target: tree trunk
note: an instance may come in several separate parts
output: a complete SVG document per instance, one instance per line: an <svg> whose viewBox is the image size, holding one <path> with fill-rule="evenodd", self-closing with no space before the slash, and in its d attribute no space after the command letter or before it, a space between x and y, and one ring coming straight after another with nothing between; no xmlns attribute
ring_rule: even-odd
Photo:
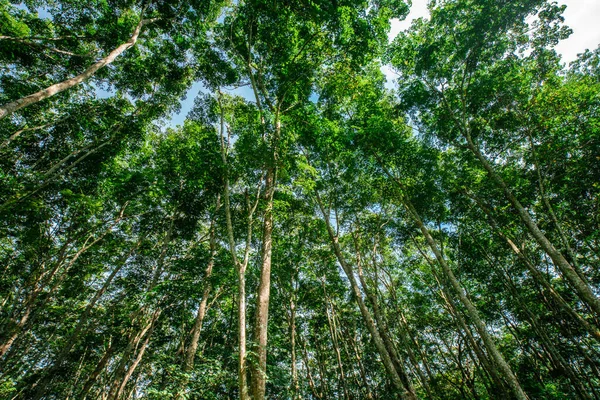
<svg viewBox="0 0 600 400"><path fill-rule="evenodd" d="M411 202L402 195L402 200L409 213L421 231L441 267L445 277L447 278L451 286L466 310L468 315L482 339L487 350L498 367L511 390L516 398L520 400L528 400L527 396L521 387L519 381L506 361L499 351L474 305L471 302L441 253L436 243Z"/></svg>
<svg viewBox="0 0 600 400"><path fill-rule="evenodd" d="M539 228L528 212L514 195L508 186L475 144L467 131L465 135L468 143L468 147L480 162L494 182L503 190L505 196L516 210L527 229L534 239L546 253L575 290L580 299L590 307L595 312L597 316L600 316L600 301L593 291L566 259L554 246L547 238Z"/></svg>
<svg viewBox="0 0 600 400"><path fill-rule="evenodd" d="M35 307L39 296L45 288L55 276L67 257L61 257L55 264L48 275L44 274L45 282L41 282L41 278L38 279L39 284L28 297L25 311L8 336L0 345L0 358L4 356L10 349L20 334L22 334L26 324L39 309L39 307ZM94 245L102 240L107 234L111 232L113 227L117 225L123 217L125 206L121 210L119 215L109 227L105 231L101 233L99 237L92 240L93 236L91 235L86 239L81 249L74 254L55 283L47 290L47 296L56 292L62 282L66 277L68 272L81 255Z"/></svg>
<svg viewBox="0 0 600 400"><path fill-rule="evenodd" d="M346 381L346 378L344 370L341 356L341 352L339 347L337 330L335 326L335 322L332 321L333 317L330 315L330 301L328 297L326 291L325 294L325 309L328 325L330 335L332 343L336 356L336 360L338 365L339 373L339 383L341 384L345 399L348 399L349 397ZM325 291L325 287L323 282L323 287ZM335 311L331 310L332 314ZM339 391L339 385L338 388Z"/></svg>
<svg viewBox="0 0 600 400"><path fill-rule="evenodd" d="M216 244L215 230L216 216L220 208L220 194L217 198L213 219L212 217L209 230L210 240L210 258L207 265L204 276L205 286L202 298L198 308L197 313L192 331L190 344L186 352L184 366L183 368L184 372L188 372L192 370L194 365L194 360L197 350L199 340L210 294L212 287L210 281L217 251Z"/></svg>
<svg viewBox="0 0 600 400"><path fill-rule="evenodd" d="M353 233L354 244L356 255L356 260L359 280L362 288L371 306L377 327L380 334L392 361L397 371L402 374L404 370L404 366L400 359L397 349L391 339L384 316L381 312L376 294L371 291L364 277L363 270L363 260L356 234ZM428 396L432 398L428 382L419 367L413 352L406 340L404 339L405 349L419 379Z"/></svg>
<svg viewBox="0 0 600 400"><path fill-rule="evenodd" d="M35 395L34 399L38 399L42 397L47 387L58 374L55 373L56 370L60 369L66 358L79 339L79 337L95 305L100 298L106 291L114 278L126 263L142 242L140 239L131 250L119 261L118 265L107 278L100 290L97 291L86 307L80 318L74 331L65 343L53 365L47 369L45 376L40 383ZM59 378L67 378L58 375Z"/></svg>
<svg viewBox="0 0 600 400"><path fill-rule="evenodd" d="M94 370L89 376L84 385L79 397L80 398L85 400L87 394L93 386L101 373L104 369L113 353L116 347L116 341L113 340L98 363Z"/></svg>
<svg viewBox="0 0 600 400"><path fill-rule="evenodd" d="M290 300L290 305L289 324L290 330L291 374L291 386L292 400L300 400L299 387L297 366L296 351L296 306L295 299L296 289L294 286L294 280L292 280L292 292Z"/></svg>
<svg viewBox="0 0 600 400"><path fill-rule="evenodd" d="M330 223L329 216L323 205L318 192L316 192L316 200L323 216L332 245L335 254L350 283L354 296L366 326L369 331L381 357L385 368L394 386L400 393L401 398L413 400L417 398L405 372L401 372L397 371L395 366L375 324L370 312L363 301L362 294L355 278L353 269L346 261L342 254L338 239L333 230Z"/></svg>
<svg viewBox="0 0 600 400"><path fill-rule="evenodd" d="M324 396L317 390L311 370L310 365L310 360L308 356L308 350L307 352L305 341L299 335L298 340L301 346L302 350L303 361L307 371L307 377L309 385L313 394L315 398L320 399Z"/></svg>
<svg viewBox="0 0 600 400"><path fill-rule="evenodd" d="M254 339L256 343L256 359L251 368L251 387L253 400L261 400L265 399L266 379L267 343L271 272L272 246L273 214L273 198L275 187L276 172L275 167L268 167L265 181L265 198L267 202L264 218L263 229L262 247L261 251L262 255L262 260L260 279L257 295L257 301L254 331Z"/></svg>
<svg viewBox="0 0 600 400"><path fill-rule="evenodd" d="M247 211L248 211L246 244L243 261L239 261L237 255L231 213L229 180L227 166L227 149L228 143L225 142L224 134L225 128L224 111L221 100L221 94L219 91L217 98L220 110L220 131L221 153L222 160L225 167L223 187L224 207L225 211L229 249L232 259L238 275L238 344L239 348L238 363L238 387L240 400L248 400L249 398L246 371L246 304L245 274L248 263L252 236L253 214L257 206L259 197L258 194L256 201L251 208L247 197Z"/></svg>
<svg viewBox="0 0 600 400"><path fill-rule="evenodd" d="M123 379L119 386L113 399L116 400L120 398L129 380L133 374L137 367L141 361L144 354L146 350L154 329L156 325L156 322L160 314L160 311L155 312L151 322L151 326L146 334L146 338L139 351L136 357L131 364L127 370Z"/></svg>
<svg viewBox="0 0 600 400"><path fill-rule="evenodd" d="M121 54L136 43L144 25L154 22L159 18L141 19L135 28L129 40L113 50L104 58L95 63L80 74L74 77L52 85L42 90L4 105L0 107L0 119L4 118L19 110L32 104L36 103L77 85L90 78L101 68L111 63Z"/></svg>
<svg viewBox="0 0 600 400"><path fill-rule="evenodd" d="M543 287L554 301L597 341L600 341L600 331L593 326L568 304L561 294L557 292L543 275L531 262L521 250L500 228L497 222L493 217L489 208L478 198L471 194L467 193L484 212L487 215L490 225L497 235L505 241L514 253L523 263L531 274L534 280Z"/></svg>
<svg viewBox="0 0 600 400"><path fill-rule="evenodd" d="M515 286L511 277L506 272L499 274L505 285L526 315L534 331L538 336L550 359L559 373L565 372L579 398L587 400L592 398L587 393L576 373L572 369L569 363L560 353L541 325L539 320L534 314L530 312L527 306L522 300L518 290Z"/></svg>

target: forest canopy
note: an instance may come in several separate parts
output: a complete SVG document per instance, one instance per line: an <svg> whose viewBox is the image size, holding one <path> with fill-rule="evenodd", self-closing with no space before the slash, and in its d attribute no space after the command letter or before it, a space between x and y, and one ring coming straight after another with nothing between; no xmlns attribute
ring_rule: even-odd
<svg viewBox="0 0 600 400"><path fill-rule="evenodd" d="M553 48L572 33L564 23L565 6L547 0L430 0L428 17L416 19L390 42L388 38L392 19L405 19L411 2L399 0L0 0L0 399L232 399L249 400L276 399L600 399L600 49L587 50L568 66ZM180 126L168 122L185 104L194 104ZM392 86L382 71L383 66L395 72Z"/></svg>

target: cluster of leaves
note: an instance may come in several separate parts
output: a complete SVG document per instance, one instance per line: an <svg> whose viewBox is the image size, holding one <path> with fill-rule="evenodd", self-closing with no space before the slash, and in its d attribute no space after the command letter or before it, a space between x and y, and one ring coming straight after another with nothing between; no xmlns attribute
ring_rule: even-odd
<svg viewBox="0 0 600 400"><path fill-rule="evenodd" d="M571 32L561 24L564 8L548 1L448 0L430 2L430 18L417 20L390 44L387 38L391 18L403 18L409 10L406 2L390 0L288 1L27 1L21 4L0 0L0 105L12 104L38 91L82 74L137 35L118 57L67 89L0 118L0 398L23 399L95 398L202 399L247 398L239 375L241 315L260 316L265 257L269 256L267 347L259 347L260 326L248 331L247 373L266 377L266 397L276 399L365 399L598 398L600 391L600 314L578 281L596 295L600 284L600 51L587 51L566 69L552 47ZM195 81L209 89L198 97L183 126L165 128L163 124ZM380 61L385 60L398 72L394 91L387 90ZM228 89L246 85L252 89L249 99L230 94Z"/></svg>

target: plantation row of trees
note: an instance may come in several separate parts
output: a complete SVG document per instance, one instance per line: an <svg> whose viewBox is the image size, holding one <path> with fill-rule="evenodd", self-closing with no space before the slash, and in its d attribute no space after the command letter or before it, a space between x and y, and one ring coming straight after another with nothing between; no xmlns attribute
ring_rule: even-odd
<svg viewBox="0 0 600 400"><path fill-rule="evenodd" d="M388 44L390 19L406 17L410 5L399 0L164 0L0 1L0 398L13 399L470 399L600 399L600 51L587 51L567 68L552 48L571 31L561 23L564 7L546 0L440 0L430 2L430 19L419 19ZM166 123L196 81L204 86L182 126L167 127ZM397 74L393 91L388 89L380 66L389 64ZM234 95L241 86L252 92L249 98Z"/></svg>

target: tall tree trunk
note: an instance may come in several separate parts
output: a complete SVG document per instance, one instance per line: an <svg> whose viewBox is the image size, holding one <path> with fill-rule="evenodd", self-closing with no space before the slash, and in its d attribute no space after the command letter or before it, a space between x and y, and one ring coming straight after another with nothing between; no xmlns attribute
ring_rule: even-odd
<svg viewBox="0 0 600 400"><path fill-rule="evenodd" d="M331 317L334 311L332 306L330 315L330 301L325 290L325 285L323 281L323 286L325 297L325 309L328 325L330 336L335 353L339 371L339 379L338 383L341 384L345 399L348 399L349 397L345 374L338 341L338 337L337 330L333 321L335 317ZM339 391L339 385L338 388Z"/></svg>
<svg viewBox="0 0 600 400"><path fill-rule="evenodd" d="M495 344L477 310L467 296L464 290L452 271L439 249L434 239L420 217L417 211L409 200L403 195L401 195L404 204L412 218L422 233L441 268L446 278L466 310L468 315L484 343L487 350L491 356L493 361L497 365L513 394L519 400L528 400L527 396L521 387L517 378ZM403 189L401 184L396 181L401 187Z"/></svg>
<svg viewBox="0 0 600 400"><path fill-rule="evenodd" d="M350 342L359 368L359 372L361 377L362 382L362 386L366 393L365 392L366 399L373 399L373 395L371 391L369 381L364 363L362 362L362 358L357 344L356 339L353 335L346 331L345 334Z"/></svg>
<svg viewBox="0 0 600 400"><path fill-rule="evenodd" d="M247 207L247 229L244 256L242 261L238 260L233 229L230 200L229 174L228 170L227 155L228 144L225 140L225 126L224 111L222 103L222 95L219 91L217 99L220 111L220 134L221 156L225 169L223 181L223 186L224 208L225 211L229 249L238 277L238 344L239 348L238 363L238 388L240 400L249 400L249 394L247 380L246 360L247 354L246 343L247 345L246 330L246 280L245 276L248 263L252 238L253 222L253 216L259 201L260 186L256 198L256 200L252 206L248 195L246 195Z"/></svg>
<svg viewBox="0 0 600 400"><path fill-rule="evenodd" d="M131 354L135 353L141 340L145 338L148 338L154 328L156 320L160 314L160 310L156 310L153 314L150 320L142 326L141 330L131 336L126 347L123 351L119 363L115 366L114 371L113 381L106 397L108 400L112 400L116 399L116 394L120 389L124 378L130 369L126 367Z"/></svg>
<svg viewBox="0 0 600 400"><path fill-rule="evenodd" d="M111 400L118 400L121 396L129 380L133 374L137 367L141 361L146 350L154 329L156 325L157 320L160 315L160 310L157 310L152 317L151 324L150 328L146 334L146 337L135 358L130 365L125 374L114 396Z"/></svg>
<svg viewBox="0 0 600 400"><path fill-rule="evenodd" d="M111 51L108 55L92 65L80 74L64 81L57 83L37 92L1 106L0 107L0 119L4 118L19 110L32 104L34 104L75 86L90 78L101 68L111 63L121 54L136 43L143 27L158 20L160 18L145 19L141 18L128 41L120 45Z"/></svg>
<svg viewBox="0 0 600 400"><path fill-rule="evenodd" d="M588 284L582 279L575 269L548 239L540 229L528 212L514 195L506 183L493 167L474 142L469 132L465 131L465 136L470 150L480 162L491 178L503 191L507 199L516 210L528 231L561 272L575 290L580 299L590 307L594 311L597 316L600 316L600 301Z"/></svg>
<svg viewBox="0 0 600 400"><path fill-rule="evenodd" d="M404 371L398 371L392 360L383 340L381 337L370 312L363 301L363 296L355 278L354 272L350 264L347 263L340 248L337 235L334 232L329 219L329 214L325 209L318 192L315 192L317 202L323 216L331 243L335 254L350 283L353 294L365 323L378 350L385 368L394 386L399 391L401 398L409 400L417 399L416 395L407 375Z"/></svg>
<svg viewBox="0 0 600 400"><path fill-rule="evenodd" d="M66 342L57 357L53 365L47 369L45 376L39 384L34 399L36 400L42 397L47 387L56 376L62 379L67 378L54 373L60 369L73 347L78 341L80 336L93 309L97 302L106 291L114 278L141 244L141 238L120 261L119 259L118 264L109 275L100 289L94 295L87 305L78 322L75 329Z"/></svg>
<svg viewBox="0 0 600 400"><path fill-rule="evenodd" d="M82 390L79 395L79 398L84 400L89 392L104 369L116 348L116 340L112 340L108 348L96 366L94 370L88 377L84 385Z"/></svg>
<svg viewBox="0 0 600 400"><path fill-rule="evenodd" d="M247 342L246 333L246 313L245 270L240 269L238 272L238 330L239 354L238 373L239 389L239 394L240 400L245 400L249 398L247 379L246 362L247 353L246 346Z"/></svg>
<svg viewBox="0 0 600 400"><path fill-rule="evenodd" d="M357 233L352 233L356 256L356 262L360 284L371 306L377 327L380 334L392 361L397 371L404 371L404 367L401 361L395 346L391 339L385 318L381 312L376 294L370 288L365 279L363 272L363 259L358 242ZM431 391L427 380L420 369L408 342L403 340L405 349L419 379L428 396L431 397ZM374 285L376 289L378 285ZM374 259L372 262L375 263Z"/></svg>
<svg viewBox="0 0 600 400"><path fill-rule="evenodd" d="M215 229L216 231L216 217L220 208L220 194L217 197L213 218L211 219L209 231L210 240L210 256L204 275L205 286L201 300L198 309L191 335L191 340L186 352L183 370L184 372L188 372L192 370L200 336L209 298L212 287L210 281L217 251Z"/></svg>
<svg viewBox="0 0 600 400"><path fill-rule="evenodd" d="M257 295L257 302L255 318L254 333L256 360L251 365L251 387L253 400L261 400L265 399L266 379L267 344L270 291L272 251L273 209L273 199L276 183L276 170L275 165L267 168L265 180L265 194L266 206L264 218L263 227L261 270L258 290Z"/></svg>
<svg viewBox="0 0 600 400"><path fill-rule="evenodd" d="M292 281L292 291L290 299L290 304L289 323L290 333L291 371L291 386L292 400L298 400L301 398L299 392L299 387L297 366L296 343L296 300L295 302L296 294L296 287L294 286L295 278Z"/></svg>
<svg viewBox="0 0 600 400"><path fill-rule="evenodd" d="M441 289L441 293L444 302L458 328L458 333L465 341L469 343L471 348L479 361L483 366L483 370L489 375L491 388L486 385L486 388L490 396L508 397L509 393L506 391L504 381L501 379L502 373L494 362L490 360L473 333L471 328L467 323L458 308L457 303L451 291L443 284L442 280L434 270L432 270L435 279ZM433 261L431 264L433 268Z"/></svg>
<svg viewBox="0 0 600 400"><path fill-rule="evenodd" d="M428 381L435 382L427 357L423 352L416 336L411 330L402 308L398 306L399 301L397 295L395 286L390 276L390 282L386 283L383 281L388 290L395 305L396 315L402 339L405 344L409 357L414 366L415 369L418 368L419 361L416 357L414 351L412 351L411 347L415 348L419 356L420 361L424 367ZM433 395L428 392L428 395L433 398Z"/></svg>
<svg viewBox="0 0 600 400"><path fill-rule="evenodd" d="M524 303L518 290L515 286L513 281L506 270L504 274L500 273L502 280L529 320L534 332L537 334L551 361L559 373L565 373L572 385L579 398L587 400L592 398L587 393L581 381L573 370L570 364L561 354L553 343L552 339L548 337L547 333L541 325L539 320L534 314L529 311L528 306Z"/></svg>
<svg viewBox="0 0 600 400"><path fill-rule="evenodd" d="M323 394L317 390L312 373L310 366L310 360L306 346L305 342L300 335L298 337L298 341L301 346L302 350L301 355L302 353L303 361L307 371L307 377L309 385L313 394L315 398L319 399L323 399Z"/></svg>
<svg viewBox="0 0 600 400"><path fill-rule="evenodd" d="M26 307L23 314L12 330L8 332L8 337L5 339L1 338L0 349L0 359L6 354L17 339L23 332L27 322L38 312L40 308L38 298L56 275L66 259L62 257L55 263L49 274L45 274L43 283L40 278L35 282L40 282L33 290L26 300ZM59 277L53 285L47 290L46 295L49 296L56 292L60 285L67 276L67 273L79 258L85 252L99 242L122 220L126 205L121 210L118 216L109 227L96 238L91 235L87 237L82 247L75 253L67 264Z"/></svg>
<svg viewBox="0 0 600 400"><path fill-rule="evenodd" d="M481 200L472 194L467 192L467 195L474 200L477 205L482 209L487 216L490 225L495 233L504 240L513 252L523 263L531 274L535 282L539 283L547 292L553 300L585 330L596 340L600 342L600 330L593 326L568 304L561 294L556 291L540 271L532 263L521 250L519 246L512 241L500 228L499 225L492 215L489 207Z"/></svg>

